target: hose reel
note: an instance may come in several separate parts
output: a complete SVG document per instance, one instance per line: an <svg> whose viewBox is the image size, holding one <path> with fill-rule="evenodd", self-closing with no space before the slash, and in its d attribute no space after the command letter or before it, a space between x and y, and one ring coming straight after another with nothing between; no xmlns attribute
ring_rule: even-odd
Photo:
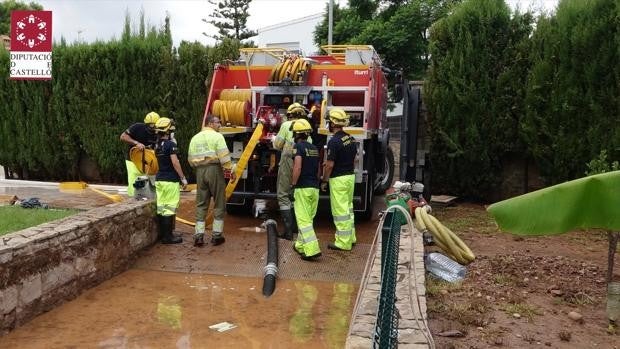
<svg viewBox="0 0 620 349"><path fill-rule="evenodd" d="M223 89L220 94L220 99L214 101L211 109L212 115L219 117L224 125L229 124L240 126L249 126L249 115L251 108L251 100L252 92L248 89Z"/></svg>

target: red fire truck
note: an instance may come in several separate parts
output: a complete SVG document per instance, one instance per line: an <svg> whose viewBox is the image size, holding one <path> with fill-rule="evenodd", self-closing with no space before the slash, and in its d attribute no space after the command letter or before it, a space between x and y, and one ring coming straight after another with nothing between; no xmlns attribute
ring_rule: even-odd
<svg viewBox="0 0 620 349"><path fill-rule="evenodd" d="M312 111L309 120L316 130L312 142L322 150L331 136L327 126L326 117L330 108L339 107L345 110L351 117L350 125L344 129L358 141L359 148L355 171L356 181L354 196L354 209L361 218L368 218L372 213L373 194L383 194L391 184L394 174L394 156L389 146L389 133L386 116L387 100L387 82L381 60L371 45L330 45L321 47L326 54L305 57L276 48L245 48L240 50L240 59L215 65L204 115L211 114L218 116L222 122L221 133L225 136L234 161L239 161L252 134L259 123L263 125L259 143L249 143L256 146L247 160L247 165L227 205L227 210L249 212L255 199L274 199L276 195L277 167L279 160L279 152L273 149L271 142L285 118L287 107L297 101ZM328 195L321 195L322 200L328 199Z"/></svg>

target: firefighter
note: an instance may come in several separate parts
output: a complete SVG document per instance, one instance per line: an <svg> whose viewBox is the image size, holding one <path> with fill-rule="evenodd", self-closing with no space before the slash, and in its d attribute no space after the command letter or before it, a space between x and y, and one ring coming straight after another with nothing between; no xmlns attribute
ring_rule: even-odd
<svg viewBox="0 0 620 349"><path fill-rule="evenodd" d="M221 124L220 118L210 115L206 118L207 126L200 132L192 137L189 147L188 158L190 166L195 168L197 185L196 202L196 221L194 239L194 246L204 246L205 216L212 197L214 201L214 218L212 232L211 245L216 246L226 242L223 234L225 207L226 203L225 194L226 181L224 175L224 170L231 170L231 180L234 180L235 176L231 160L231 156L223 135L218 132Z"/></svg>
<svg viewBox="0 0 620 349"><path fill-rule="evenodd" d="M305 118L307 114L306 110L300 103L293 103L288 108L286 113L288 120L281 125L280 129L273 142L274 148L281 151L281 155L278 169L277 182L277 198L284 227L284 232L280 237L288 240L292 240L297 228L290 198L291 190L291 176L293 164L292 152L294 145L293 134L291 130L292 122L300 118ZM308 142L313 142L310 138Z"/></svg>
<svg viewBox="0 0 620 349"><path fill-rule="evenodd" d="M157 141L157 136L154 130L155 124L161 116L155 112L149 112L145 117L143 123L134 123L120 135L120 139L131 146L129 150L125 161L127 170L128 180L128 185L127 192L128 196L133 197L135 193L134 187L134 183L137 177L145 175L136 166L130 159L131 148L135 147L136 148L143 151L147 148L153 150Z"/></svg>
<svg viewBox="0 0 620 349"><path fill-rule="evenodd" d="M329 183L330 204L332 216L336 227L335 242L328 244L328 249L349 251L356 242L354 227L353 204L353 193L355 181L354 163L357 152L357 144L354 138L343 130L349 123L350 117L342 108L334 108L329 111L329 128L333 135L327 145L327 159L324 164L321 186L321 191L326 191Z"/></svg>
<svg viewBox="0 0 620 349"><path fill-rule="evenodd" d="M154 126L158 136L158 140L155 148L158 164L158 170L155 183L157 198L157 214L160 240L164 244L174 244L182 242L182 238L173 234L176 211L179 205L180 195L179 182L185 190L188 184L180 164L178 157L178 153L177 144L170 139L170 135L174 128L173 121L165 117L160 117Z"/></svg>
<svg viewBox="0 0 620 349"><path fill-rule="evenodd" d="M314 260L322 255L321 253L318 240L314 231L313 222L317 210L319 195L319 180L318 176L319 166L319 154L317 148L307 141L312 131L311 126L307 120L303 119L299 119L292 124L292 128L295 144L293 151L294 162L291 183L295 202L294 207L297 225L300 230L294 245L295 250L300 254L303 260Z"/></svg>

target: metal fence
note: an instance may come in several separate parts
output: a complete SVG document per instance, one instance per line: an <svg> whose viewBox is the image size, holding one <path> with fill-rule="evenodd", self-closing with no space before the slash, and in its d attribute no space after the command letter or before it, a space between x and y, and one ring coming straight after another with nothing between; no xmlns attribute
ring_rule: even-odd
<svg viewBox="0 0 620 349"><path fill-rule="evenodd" d="M398 310L395 305L396 301L396 291L399 247L401 224L403 214L399 211L389 211L386 215L382 229L381 268L381 289L379 297L379 304L373 339L373 348L398 348Z"/></svg>

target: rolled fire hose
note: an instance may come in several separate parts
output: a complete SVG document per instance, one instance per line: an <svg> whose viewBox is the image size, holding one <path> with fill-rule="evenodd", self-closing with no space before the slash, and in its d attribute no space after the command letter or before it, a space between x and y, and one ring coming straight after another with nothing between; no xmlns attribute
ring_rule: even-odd
<svg viewBox="0 0 620 349"><path fill-rule="evenodd" d="M426 209L419 207L414 211L417 224L422 232L426 231L430 231L434 238L436 244L449 256L461 264L466 265L475 260L475 256L471 250L456 234L446 227L433 216L427 213Z"/></svg>
<svg viewBox="0 0 620 349"><path fill-rule="evenodd" d="M212 107L212 114L220 118L224 124L228 123L239 126L241 125L245 125L245 118L247 106L251 100L252 94L251 90L247 89L225 89L220 92L219 99L214 101Z"/></svg>
<svg viewBox="0 0 620 349"><path fill-rule="evenodd" d="M135 164L139 171L147 175L156 175L158 171L158 166L157 157L154 150L146 148L144 149L139 149L136 145L130 149L130 160Z"/></svg>
<svg viewBox="0 0 620 349"><path fill-rule="evenodd" d="M275 220L270 219L264 222L267 233L268 248L267 259L267 265L263 268L264 272L263 294L266 298L272 295L275 289L276 281L276 276L278 269L278 241L277 224Z"/></svg>
<svg viewBox="0 0 620 349"><path fill-rule="evenodd" d="M283 61L276 64L272 70L270 74L269 82L279 82L286 77L288 77L294 82L301 82L304 74L309 68L308 62L301 57L286 57Z"/></svg>

